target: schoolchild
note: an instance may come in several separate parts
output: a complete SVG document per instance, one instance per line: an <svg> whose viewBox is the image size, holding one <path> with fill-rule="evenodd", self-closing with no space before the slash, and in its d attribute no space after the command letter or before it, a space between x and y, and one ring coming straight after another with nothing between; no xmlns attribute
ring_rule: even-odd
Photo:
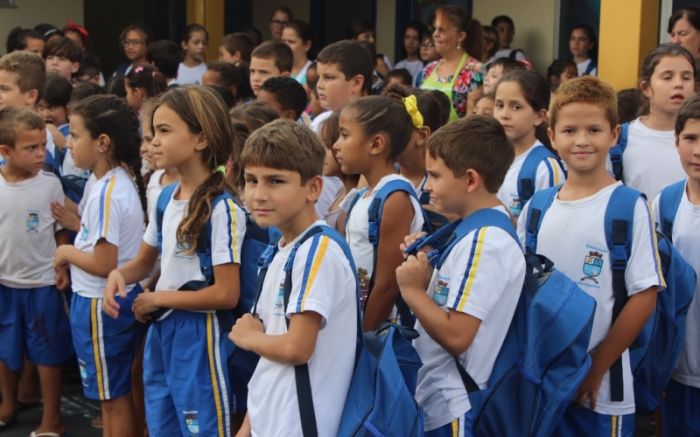
<svg viewBox="0 0 700 437"><path fill-rule="evenodd" d="M37 107L39 115L43 117L46 123L53 124L64 137L68 137L69 130L68 119L69 112L68 108L71 98L73 87L69 80L55 73L47 76L45 87Z"/></svg>
<svg viewBox="0 0 700 437"><path fill-rule="evenodd" d="M525 262L519 243L504 229L487 225L462 237L447 256L441 267L433 269L423 251L410 257L395 271L402 296L417 318L417 329L420 335L413 343L424 364L419 371L416 399L424 410L426 436L470 435L472 426L469 418L470 402L457 366L463 366L481 388L486 386L498 353L505 337L519 299L525 275ZM428 179L425 188L430 195L432 203L441 213L456 215L461 219L484 209L493 209L509 218L509 213L495 195L514 157L514 151L499 123L491 117L473 116L464 121L452 123L436 131L428 141L426 160ZM414 234L405 238L403 247L416 239Z"/></svg>
<svg viewBox="0 0 700 437"><path fill-rule="evenodd" d="M42 54L46 64L46 70L50 72L54 72L71 81L73 75L80 69L80 61L82 57L82 51L73 41L65 37L57 37L47 42Z"/></svg>
<svg viewBox="0 0 700 437"><path fill-rule="evenodd" d="M550 259L556 267L597 301L589 349L593 364L554 434L565 436L603 435L632 436L634 432L635 401L628 349L654 309L658 291L665 287L658 260L656 239L647 202L641 195L634 206L633 226L630 230L631 252L624 275L627 299L617 314L613 286L613 273L606 235L605 217L609 202L615 190L624 188L607 173L605 164L609 148L615 144L618 135L616 94L612 87L592 76L585 76L562 84L556 92L550 110L551 126L548 131L552 144L567 166L569 175L549 207L539 219L540 225L536 251ZM527 227L530 203L520 215L518 226L522 241ZM620 375L622 387L616 384L613 373Z"/></svg>
<svg viewBox="0 0 700 437"><path fill-rule="evenodd" d="M245 32L237 32L235 33L227 34L222 39L218 51L218 61L234 64L237 64L242 61L247 64L250 63L251 52L253 51L254 47L250 38Z"/></svg>
<svg viewBox="0 0 700 437"><path fill-rule="evenodd" d="M126 286L122 309L115 319L104 317L102 309L106 279L110 271L125 263L136 255L143 230L146 205L145 192L140 170L138 121L134 112L124 101L114 96L101 95L87 98L73 108L70 117L70 152L77 166L91 171L96 178L87 198L74 244L58 246L53 263L58 267L70 265L73 294L70 315L73 343L78 360L85 397L101 401L105 436L136 436L131 389L130 370L143 331L135 319L131 308L134 297L140 293L140 287L132 282Z"/></svg>
<svg viewBox="0 0 700 437"><path fill-rule="evenodd" d="M316 213L314 203L320 194L325 151L317 136L306 127L287 120L276 120L253 133L247 141L241 158L244 169L246 205L259 225L276 227L283 234L265 275L255 315L248 314L237 320L229 337L240 347L255 352L261 356L249 385L248 414L239 436L277 436L302 435L302 423L297 392L306 390L310 393L318 436L336 436L354 365L358 317L357 300L357 283L347 245L339 234L333 239L327 233L334 233ZM309 385L301 388L295 379L295 366L306 365ZM292 278L287 304L285 308L285 278ZM319 226L327 229L323 234L307 234ZM295 250L295 255L289 269L284 268Z"/></svg>
<svg viewBox="0 0 700 437"><path fill-rule="evenodd" d="M700 95L696 95L685 102L678 112L675 128L676 144L682 165L687 175L683 192L677 211L663 211L673 218L672 238L673 244L682 256L692 265L696 272L700 271L700 236L697 231L700 225ZM687 314L684 347L671 379L668 383L662 405L662 426L664 435L700 435L700 349L700 331L698 327L700 320L700 282L698 282L692 302ZM661 224L660 196L656 196L653 209L657 223Z"/></svg>
<svg viewBox="0 0 700 437"><path fill-rule="evenodd" d="M250 84L255 96L257 96L262 84L271 77L290 76L293 65L293 54L289 46L280 41L269 41L260 45L254 49L251 55L251 60L249 68L250 76Z"/></svg>
<svg viewBox="0 0 700 437"><path fill-rule="evenodd" d="M156 97L167 90L167 85L165 76L152 66L147 65L143 66L137 66L133 68L126 74L124 83L126 92L126 102L138 113L141 109L145 100Z"/></svg>
<svg viewBox="0 0 700 437"><path fill-rule="evenodd" d="M536 73L524 69L510 72L498 82L495 93L494 116L502 125L508 138L515 150L515 158L498 192L498 197L509 209L511 214L517 219L527 199L520 197L526 195L519 186L520 180L525 177L533 179L531 196L534 192L560 184L565 180L565 172L554 155L541 157L533 175L527 175L523 168L530 154L541 148L545 147L537 136L543 134L550 97L550 91L545 79Z"/></svg>
<svg viewBox="0 0 700 437"><path fill-rule="evenodd" d="M594 31L589 25L580 24L573 27L570 33L569 40L569 50L575 63L577 76L590 75L597 76L598 71L595 59L596 47L596 40Z"/></svg>
<svg viewBox="0 0 700 437"><path fill-rule="evenodd" d="M349 213L346 226L346 237L354 258L360 282L360 298L364 308L364 330L371 330L388 319L394 318L393 309L398 296L398 288L394 271L402 261L402 254L398 248L404 236L422 229L424 222L421 208L415 193L393 191L389 194L379 217L378 244L376 251L369 238L369 207L379 190L389 182L399 180L411 183L408 179L396 173L394 164L409 143L414 125L406 105L388 96L368 96L356 100L344 107L339 116L340 136L334 147L342 172L362 175L367 182L367 189L361 193Z"/></svg>
<svg viewBox="0 0 700 437"><path fill-rule="evenodd" d="M209 36L207 30L199 24L194 23L187 26L181 42L181 46L184 54L183 61L179 64L176 81L180 85L197 84L201 84L203 75L206 70L205 59Z"/></svg>
<svg viewBox="0 0 700 437"><path fill-rule="evenodd" d="M302 85L294 79L290 77L271 77L264 82L258 92L257 101L266 104L274 109L278 114L280 118L286 118L295 121L303 122L301 118L307 105L308 101L307 94Z"/></svg>
<svg viewBox="0 0 700 437"><path fill-rule="evenodd" d="M44 122L40 116L26 108L8 107L0 111L0 150L7 163L0 167L0 199L5 206L0 214L0 226L3 236L3 243L0 247L0 333L3 339L0 349L0 384L3 402L0 406L0 430L4 430L14 425L18 412L18 378L26 356L38 368L43 400L42 420L36 431L62 433L66 428L60 417L62 374L61 365L71 356L70 331L65 299L61 291L69 285L68 271L64 266L54 272L52 260L57 245L68 243L68 235L51 216L51 202L63 202L64 197L59 180L54 174L42 171L44 161L46 138Z"/></svg>
<svg viewBox="0 0 700 437"><path fill-rule="evenodd" d="M674 123L677 113L684 101L694 94L696 61L686 49L676 44L662 44L650 52L645 58L641 69L639 87L648 101L648 113L629 123L626 138L626 146L622 155L622 181L628 186L642 192L650 199L654 199L661 189L686 177L675 147ZM614 171L611 162L608 170Z"/></svg>
<svg viewBox="0 0 700 437"><path fill-rule="evenodd" d="M226 360L228 344L220 323L227 323L224 312L216 311L235 308L239 297L239 269L242 243L245 233L245 215L231 196L212 203L220 195L234 192L225 180L224 167L232 152L232 127L224 104L214 92L202 86L172 88L158 99L153 116L153 138L151 145L157 167L177 167L181 182L174 188L161 219L152 211L139 251L129 262L111 271L105 290L104 310L111 318L132 305L137 321L152 320L146 339L143 367L147 424L150 436L192 435L229 436L231 432L231 394ZM124 301L126 284L143 280L150 274L161 251L161 274L154 291L142 292L132 303ZM200 263L199 245L209 243L211 267L210 279L205 276Z"/></svg>

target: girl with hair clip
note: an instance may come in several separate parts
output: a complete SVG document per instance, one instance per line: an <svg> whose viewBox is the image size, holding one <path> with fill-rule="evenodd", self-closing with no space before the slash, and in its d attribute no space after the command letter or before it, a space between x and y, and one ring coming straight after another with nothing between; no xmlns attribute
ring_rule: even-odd
<svg viewBox="0 0 700 437"><path fill-rule="evenodd" d="M157 100L153 116L153 139L151 145L156 165L161 168L176 167L180 176L180 182L165 189L158 200L168 201L161 213L152 213L138 253L132 260L111 272L105 290L104 312L115 318L124 308L125 284L140 281L150 274L161 250L161 274L154 291L145 291L133 303L133 310L138 321L152 320L146 339L143 364L147 422L150 436L192 435L229 436L231 432L231 392L226 362L228 341L222 333L230 311L238 303L241 248L245 232L245 214L227 194L234 191L225 178L225 166L232 153L233 132L226 108L215 92L203 87L179 87L166 92ZM210 261L213 269L201 269L200 260ZM208 243L206 257L199 252Z"/></svg>
<svg viewBox="0 0 700 437"><path fill-rule="evenodd" d="M545 149L550 147L546 134L546 121L550 98L550 89L545 78L536 73L523 69L509 72L496 84L493 116L503 125L506 136L515 149L515 157L497 194L498 197L509 210L513 217L517 219L524 205L535 192L563 183L566 176L563 168L555 154ZM530 180L531 192L527 193L521 186L521 181Z"/></svg>
<svg viewBox="0 0 700 437"><path fill-rule="evenodd" d="M202 84L202 77L206 71L205 59L209 36L207 30L201 25L195 23L187 25L181 43L184 55L184 60L179 64L176 81L179 85L198 84Z"/></svg>
<svg viewBox="0 0 700 437"><path fill-rule="evenodd" d="M130 371L143 331L141 325L136 322L132 308L133 299L142 291L135 280L123 285L123 294L119 298L121 309L111 318L104 317L101 309L109 272L133 258L137 253L144 225L144 212L146 208L145 191L140 171L141 161L139 150L138 120L132 109L116 96L98 95L86 99L74 107L70 116L70 136L69 147L76 165L93 173L95 180L87 198L80 222L80 229L73 245L60 245L55 252L54 263L56 267L70 265L73 294L70 309L70 318L73 342L78 361L85 397L101 401L104 436L137 436L134 408L130 394L131 390Z"/></svg>
<svg viewBox="0 0 700 437"><path fill-rule="evenodd" d="M367 187L356 196L347 218L345 234L358 270L360 282L360 299L364 309L364 330L371 330L388 319L396 318L395 305L398 295L395 270L402 262L402 252L397 250L405 235L420 231L424 223L422 212L415 192L393 191L386 196L379 222L377 253L369 238L369 207L379 191L390 182L403 181L411 190L412 184L408 179L396 173L394 164L410 141L414 125L413 118L405 104L389 96L371 96L358 99L345 106L340 113L339 126L340 135L334 146L335 155L343 173L361 175L367 182Z"/></svg>
<svg viewBox="0 0 700 437"><path fill-rule="evenodd" d="M136 111L140 112L145 101L150 98L156 97L167 90L167 83L166 79L158 70L150 66L146 65L144 66L137 66L130 71L125 77L126 102Z"/></svg>

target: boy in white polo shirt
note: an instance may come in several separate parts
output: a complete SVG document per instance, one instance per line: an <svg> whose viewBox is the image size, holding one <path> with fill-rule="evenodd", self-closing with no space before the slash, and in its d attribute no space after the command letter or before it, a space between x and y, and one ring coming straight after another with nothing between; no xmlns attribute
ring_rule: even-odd
<svg viewBox="0 0 700 437"><path fill-rule="evenodd" d="M276 120L253 133L247 141L240 159L245 171L245 198L247 207L259 225L276 227L283 235L266 273L255 312L257 316L245 315L237 321L229 336L237 346L262 356L249 384L248 413L240 434L267 437L303 435L298 393L310 388L315 424L318 436L335 436L337 432L354 365L358 327L357 282L351 260L345 254L350 250L341 238L330 238L325 232L306 237L319 226L327 226L316 214L314 205L322 189L322 173L325 149L312 131L289 120ZM306 366L310 383L305 387L296 384L295 371L298 366ZM295 250L294 263L290 266L291 288L285 309L286 262Z"/></svg>
<svg viewBox="0 0 700 437"><path fill-rule="evenodd" d="M442 265L433 271L424 252L409 257L397 270L397 279L402 296L417 318L417 329L420 335L413 343L424 364L418 375L416 399L425 412L426 437L471 435L470 401L454 357L480 387L485 388L519 300L525 276L525 262L522 250L515 237L494 223L466 234L455 244ZM500 124L491 117L476 116L444 126L429 138L426 162L428 178L425 188L430 194L432 203L440 212L458 215L467 219L471 215L491 208L509 218L509 213L499 200L496 194L514 157L514 150ZM409 245L417 235L410 235L405 241Z"/></svg>

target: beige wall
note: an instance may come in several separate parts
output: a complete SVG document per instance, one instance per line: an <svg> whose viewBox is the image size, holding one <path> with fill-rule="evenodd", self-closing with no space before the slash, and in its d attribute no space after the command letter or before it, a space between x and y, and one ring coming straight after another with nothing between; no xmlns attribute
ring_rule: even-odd
<svg viewBox="0 0 700 437"><path fill-rule="evenodd" d="M493 17L504 14L509 16L514 20L516 29L514 41L511 47L523 49L533 63L537 71L544 72L554 56L555 31L555 24L558 20L556 9L557 0L474 0L473 9L473 15L484 25L490 24Z"/></svg>
<svg viewBox="0 0 700 437"><path fill-rule="evenodd" d="M310 16L310 0L261 0L255 0L253 4L252 19L252 25L260 30L265 41L270 37L268 25L269 19L269 15L278 5L285 5L291 10L295 18L302 20L308 23Z"/></svg>
<svg viewBox="0 0 700 437"><path fill-rule="evenodd" d="M396 15L395 10L395 0L377 0L376 5L376 47L377 53L383 53L389 56L394 64L399 60L394 58L395 30L396 25L395 20Z"/></svg>
<svg viewBox="0 0 700 437"><path fill-rule="evenodd" d="M38 24L44 22L49 23L61 28L65 25L69 18L77 23L83 24L83 0L16 0L17 8L0 9L0 38L2 42L2 47L1 52L4 53L4 43L7 35L11 29L17 26L26 27L33 27Z"/></svg>

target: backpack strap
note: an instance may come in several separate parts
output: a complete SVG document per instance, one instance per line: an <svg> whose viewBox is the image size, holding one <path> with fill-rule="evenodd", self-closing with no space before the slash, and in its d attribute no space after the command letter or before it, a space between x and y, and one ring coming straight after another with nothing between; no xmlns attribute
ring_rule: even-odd
<svg viewBox="0 0 700 437"><path fill-rule="evenodd" d="M672 242L673 227L676 215L682 199L685 193L686 180L683 180L664 188L660 194L658 209L659 207L659 211L661 232Z"/></svg>
<svg viewBox="0 0 700 437"><path fill-rule="evenodd" d="M625 273L632 247L634 210L638 199L642 194L621 184L613 190L605 212L605 234L609 252L612 272L612 280L614 299L612 319L613 325L627 301L627 289L625 281ZM621 357L617 359L610 368L610 378L611 400L615 402L623 401L624 397L622 366Z"/></svg>
<svg viewBox="0 0 700 437"><path fill-rule="evenodd" d="M345 224L347 230L347 225L352 211L358 201L363 197L367 190L368 189L364 188L358 190L350 202L345 219Z"/></svg>
<svg viewBox="0 0 700 437"><path fill-rule="evenodd" d="M157 234L157 247L158 253L162 255L162 247L163 237L162 233L164 214L169 203L173 196L173 194L179 185L177 182L168 185L162 190L157 199L155 212L156 216Z"/></svg>
<svg viewBox="0 0 700 437"><path fill-rule="evenodd" d="M617 144L612 147L609 151L609 155L613 171L613 175L617 181L623 181L623 155L627 145L628 139L629 123L624 123L620 126L621 128Z"/></svg>
<svg viewBox="0 0 700 437"><path fill-rule="evenodd" d="M541 163L549 158L554 158L558 161L556 155L544 146L540 144L530 151L523 163L518 175L517 184L518 197L523 205L528 202L535 192L536 179L537 175L537 171ZM550 179L550 186L554 185L554 181Z"/></svg>
<svg viewBox="0 0 700 437"><path fill-rule="evenodd" d="M200 233L198 240L196 252L199 260L201 274L205 277L205 281L209 284L213 284L214 278L212 260L212 228L211 217L205 224ZM224 192L214 197L214 198L211 202L211 214L213 214L215 207L222 201L232 200L235 204L235 199L233 195L227 191Z"/></svg>
<svg viewBox="0 0 700 437"><path fill-rule="evenodd" d="M596 68L596 66L592 59L591 59L583 74L584 75L590 75Z"/></svg>
<svg viewBox="0 0 700 437"><path fill-rule="evenodd" d="M539 232L543 218L562 186L557 186L542 190L534 194L530 200L529 204L525 230L526 231L525 242L525 252L529 255L534 255L537 250L537 241Z"/></svg>
<svg viewBox="0 0 700 437"><path fill-rule="evenodd" d="M370 293L374 286L376 271L380 228L384 205L387 198L395 192L400 191L404 192L414 199L418 200L415 190L411 183L402 179L396 179L388 182L378 190L368 209L368 238L373 248L373 270L369 282L369 287ZM396 305L402 325L411 327L415 324L415 319L411 314L410 310L399 294L396 300Z"/></svg>

